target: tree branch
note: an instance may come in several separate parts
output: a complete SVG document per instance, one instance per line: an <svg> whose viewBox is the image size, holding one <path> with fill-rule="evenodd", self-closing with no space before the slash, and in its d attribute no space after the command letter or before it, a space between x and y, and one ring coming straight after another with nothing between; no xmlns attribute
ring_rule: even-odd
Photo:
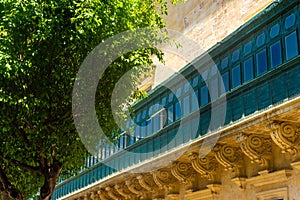
<svg viewBox="0 0 300 200"><path fill-rule="evenodd" d="M19 128L19 127L16 121L13 121L13 125L21 136L23 140L24 140L26 145L30 145L30 143L26 135L26 134L23 129Z"/></svg>
<svg viewBox="0 0 300 200"><path fill-rule="evenodd" d="M24 170L26 170L37 173L41 172L41 171L40 167L36 167L28 165L17 160L9 158L10 157L5 157L1 151L0 154L0 158L4 159L11 164L12 164L19 167Z"/></svg>
<svg viewBox="0 0 300 200"><path fill-rule="evenodd" d="M3 169L2 170L2 166L0 166L0 179L3 187L0 188L4 189L2 191L6 190L9 186L10 184L10 183Z"/></svg>
<svg viewBox="0 0 300 200"><path fill-rule="evenodd" d="M19 190L13 185L12 185L4 171L3 166L5 167L3 163L0 166L0 179L2 183L1 191L4 196L2 196L2 198L5 197L4 200L6 199L23 200L22 194L21 194L20 190ZM11 198L8 198L9 197Z"/></svg>

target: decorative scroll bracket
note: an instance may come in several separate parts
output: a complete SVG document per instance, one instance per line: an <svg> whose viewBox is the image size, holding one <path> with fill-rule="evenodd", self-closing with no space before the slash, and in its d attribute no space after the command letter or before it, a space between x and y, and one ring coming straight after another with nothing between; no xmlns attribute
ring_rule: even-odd
<svg viewBox="0 0 300 200"><path fill-rule="evenodd" d="M212 156L207 156L201 159L197 153L192 153L188 155L189 159L191 160L192 166L201 176L206 178L211 181L215 181L215 175L217 167L217 163L215 158Z"/></svg>
<svg viewBox="0 0 300 200"><path fill-rule="evenodd" d="M266 170L270 171L272 167L271 156L272 150L272 146L271 139L258 135L251 135L247 136L244 136L244 140L242 140L240 146L242 150L242 151L251 161L251 163L257 163L261 166L263 166Z"/></svg>
<svg viewBox="0 0 300 200"><path fill-rule="evenodd" d="M297 155L299 154L300 134L300 127L294 124L283 122L273 122L266 127L271 130L270 134L272 139L276 145L280 147L282 153L290 153L293 157L294 160L297 159Z"/></svg>

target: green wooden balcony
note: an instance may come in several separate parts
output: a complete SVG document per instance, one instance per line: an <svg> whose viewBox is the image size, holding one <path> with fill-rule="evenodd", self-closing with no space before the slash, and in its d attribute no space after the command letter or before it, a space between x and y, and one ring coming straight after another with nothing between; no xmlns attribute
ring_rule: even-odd
<svg viewBox="0 0 300 200"><path fill-rule="evenodd" d="M222 41L214 46L209 51L218 68L223 79L226 90L226 97L227 101L225 122L224 127L234 123L248 116L254 115L258 112L300 95L300 57L299 52L300 34L300 8L298 0L276 2L260 13ZM190 92L197 92L200 108L192 109L191 99L189 103L190 107L188 115L181 115L180 119L174 119L158 128L153 127L143 138L125 147L127 151L120 151L113 154L76 176L64 181L57 186L52 198L58 199L98 181L115 173L116 169L125 170L141 162L145 162L192 140L198 140L205 135L209 134L208 126L211 118L211 105L210 98L203 93L205 86L204 80L194 68L205 68L199 59L197 66L187 65L180 73L189 80L193 88ZM169 99L170 91L162 87L158 87L150 93L148 98L137 103L134 108L136 114L145 112L149 113L149 107L158 102L162 104L163 99ZM190 94L188 93L181 95L181 99L164 103L165 108L174 105L176 101L180 101ZM149 114L144 117L139 117L139 124L149 119ZM171 77L168 81L178 85L183 88L184 86L176 83L176 77ZM179 130L183 132L178 134L178 128L181 121L183 129ZM200 113L200 120L194 117ZM208 98L207 102L203 101L203 97Z"/></svg>

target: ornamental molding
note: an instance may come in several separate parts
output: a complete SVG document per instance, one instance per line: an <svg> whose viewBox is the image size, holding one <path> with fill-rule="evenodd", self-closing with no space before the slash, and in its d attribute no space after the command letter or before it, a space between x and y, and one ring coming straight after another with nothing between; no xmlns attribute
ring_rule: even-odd
<svg viewBox="0 0 300 200"><path fill-rule="evenodd" d="M293 156L295 156L299 153L300 135L300 127L296 125L291 123L281 122L273 122L266 127L271 130L270 134L272 139L276 145L280 147L282 153L289 153Z"/></svg>
<svg viewBox="0 0 300 200"><path fill-rule="evenodd" d="M237 147L233 147L229 145L225 145L217 144L214 148L215 155L216 159L221 165L225 167L225 171L229 171L234 172L238 175L240 174L240 169L242 166L242 161L243 157L242 154L241 149Z"/></svg>
<svg viewBox="0 0 300 200"><path fill-rule="evenodd" d="M214 176L216 172L217 167L217 163L215 157L213 156L208 156L201 158L200 158L198 153L193 153L195 152L188 154L188 158L191 160L192 166L196 172L197 171L201 176L202 177L206 178L210 181L214 181L215 177Z"/></svg>
<svg viewBox="0 0 300 200"><path fill-rule="evenodd" d="M234 177L236 178L232 178L231 181L236 185L237 185L240 190L244 191L246 188L246 178L242 177Z"/></svg>
<svg viewBox="0 0 300 200"><path fill-rule="evenodd" d="M247 136L244 136L244 140L241 141L240 146L243 153L250 159L251 163L258 163L261 167L262 165L265 169L269 169L272 167L271 166L272 144L271 139L258 135L251 135Z"/></svg>
<svg viewBox="0 0 300 200"><path fill-rule="evenodd" d="M292 171L290 170L281 170L279 171L274 171L276 172L262 174L257 176L246 179L246 184L255 188L255 189L259 189L265 187L273 185L286 185L289 178L292 174Z"/></svg>
<svg viewBox="0 0 300 200"><path fill-rule="evenodd" d="M172 175L182 184L186 184L187 183L187 179L192 176L193 170L192 165L189 163L187 163L176 161L172 164L171 171Z"/></svg>
<svg viewBox="0 0 300 200"><path fill-rule="evenodd" d="M207 184L207 189L200 190L196 191L188 191L185 195L185 199L190 200L215 200L220 194L221 189L221 185L219 184L209 184L208 186Z"/></svg>

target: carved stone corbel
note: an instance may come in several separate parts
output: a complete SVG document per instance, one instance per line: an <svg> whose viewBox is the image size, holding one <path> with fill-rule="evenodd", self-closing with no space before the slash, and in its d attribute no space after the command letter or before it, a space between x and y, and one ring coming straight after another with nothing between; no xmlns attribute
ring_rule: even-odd
<svg viewBox="0 0 300 200"><path fill-rule="evenodd" d="M141 174L136 177L142 187L146 190L152 193L152 199L158 200L163 199L165 199L165 190L163 189L159 189L157 185L156 184L153 179L153 175L149 173L145 174Z"/></svg>
<svg viewBox="0 0 300 200"><path fill-rule="evenodd" d="M116 194L115 194L114 190L112 190L114 189L108 186L104 189L106 190L109 197L114 200L118 200L121 198Z"/></svg>
<svg viewBox="0 0 300 200"><path fill-rule="evenodd" d="M92 191L90 195L90 199L95 200L99 200L99 198L96 192Z"/></svg>
<svg viewBox="0 0 300 200"><path fill-rule="evenodd" d="M187 179L192 175L193 169L191 164L189 163L185 163L177 161L175 161L172 166L171 168L171 172L174 177L182 184L186 184L187 183Z"/></svg>
<svg viewBox="0 0 300 200"><path fill-rule="evenodd" d="M98 195L101 200L107 200L110 198L108 197L107 197L106 193L103 189L99 188L99 190L97 192Z"/></svg>
<svg viewBox="0 0 300 200"><path fill-rule="evenodd" d="M126 199L132 199L132 194L125 184L123 183L121 184L116 184L114 187L118 193Z"/></svg>
<svg viewBox="0 0 300 200"><path fill-rule="evenodd" d="M170 170L165 169L161 169L153 172L152 171L153 179L156 184L160 189L167 188L167 184L168 185L176 181L175 177L174 177L170 171Z"/></svg>
<svg viewBox="0 0 300 200"><path fill-rule="evenodd" d="M145 190L149 191L153 191L157 186L154 181L153 178L154 177L150 174L149 173L145 174L141 174L136 177L139 183Z"/></svg>
<svg viewBox="0 0 300 200"><path fill-rule="evenodd" d="M251 163L257 163L261 166L263 166L266 170L270 170L272 167L271 159L272 147L271 139L267 138L263 136L255 135L250 135L248 136L243 136L243 140L241 142L240 146L242 150L243 153L250 159Z"/></svg>
<svg viewBox="0 0 300 200"><path fill-rule="evenodd" d="M125 183L129 190L130 191L134 194L138 195L139 196L143 196L143 190L142 186L141 186L136 178L132 178L127 180L126 179Z"/></svg>
<svg viewBox="0 0 300 200"><path fill-rule="evenodd" d="M268 128L272 130L271 131L270 135L275 144L281 148L282 153L289 153L293 156L295 157L299 152L300 134L300 127L297 126L293 124L284 122L274 122L270 124L269 123Z"/></svg>
<svg viewBox="0 0 300 200"><path fill-rule="evenodd" d="M179 194L179 185L176 178L173 175L169 169L160 169L160 170L153 172L152 173L154 182L155 182L160 189L161 189L165 188L168 192L168 197L174 199L174 198L176 199Z"/></svg>
<svg viewBox="0 0 300 200"><path fill-rule="evenodd" d="M217 163L215 158L212 156L207 156L203 158L200 158L198 154L199 153L192 153L188 155L189 159L191 160L192 166L201 176L206 178L211 181L216 181L213 179L215 179L214 175L215 175L217 167Z"/></svg>
<svg viewBox="0 0 300 200"><path fill-rule="evenodd" d="M219 144L214 147L214 150L216 159L221 165L225 167L225 171L230 171L235 172L235 177L239 177L243 174L241 174L242 163L243 155L240 148L227 145L221 145Z"/></svg>

